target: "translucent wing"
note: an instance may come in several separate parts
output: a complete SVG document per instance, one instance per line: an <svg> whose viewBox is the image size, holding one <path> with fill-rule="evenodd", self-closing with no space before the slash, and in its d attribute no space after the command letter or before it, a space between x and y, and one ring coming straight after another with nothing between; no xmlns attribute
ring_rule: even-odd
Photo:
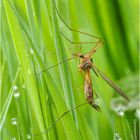
<svg viewBox="0 0 140 140"><path fill-rule="evenodd" d="M98 73L101 77L101 78L107 82L109 86L110 86L118 93L124 98L128 101L130 101L130 100L127 95L123 92L121 88L111 80L103 73L96 67L93 65L93 67L94 71L98 72Z"/></svg>

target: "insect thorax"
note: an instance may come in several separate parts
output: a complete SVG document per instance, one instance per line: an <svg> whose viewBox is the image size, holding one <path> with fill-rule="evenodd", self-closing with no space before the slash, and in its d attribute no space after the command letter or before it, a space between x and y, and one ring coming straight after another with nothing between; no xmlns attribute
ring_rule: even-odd
<svg viewBox="0 0 140 140"><path fill-rule="evenodd" d="M86 71L84 70L90 70L88 69L92 68L92 64L91 60L88 60L86 61L82 63L81 62L81 66L82 70Z"/></svg>

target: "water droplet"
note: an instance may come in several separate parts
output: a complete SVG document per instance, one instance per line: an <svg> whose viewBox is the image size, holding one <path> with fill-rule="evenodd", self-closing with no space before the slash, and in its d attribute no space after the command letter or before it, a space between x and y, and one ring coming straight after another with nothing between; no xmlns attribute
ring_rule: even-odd
<svg viewBox="0 0 140 140"><path fill-rule="evenodd" d="M140 108L139 108L137 109L136 110L135 115L139 120L140 118Z"/></svg>
<svg viewBox="0 0 140 140"><path fill-rule="evenodd" d="M20 94L19 92L15 92L14 95L15 98L17 98L21 95Z"/></svg>
<svg viewBox="0 0 140 140"><path fill-rule="evenodd" d="M121 136L120 135L117 130L118 129L115 129L114 138L114 140L122 140Z"/></svg>
<svg viewBox="0 0 140 140"><path fill-rule="evenodd" d="M30 48L30 53L33 54L34 54L34 52L32 48Z"/></svg>
<svg viewBox="0 0 140 140"><path fill-rule="evenodd" d="M115 140L121 140L121 137L119 133L117 131L115 134Z"/></svg>
<svg viewBox="0 0 140 140"><path fill-rule="evenodd" d="M119 100L112 100L111 105L112 109L120 116L124 116L125 111L127 110L127 106L124 104L120 102L117 101Z"/></svg>
<svg viewBox="0 0 140 140"><path fill-rule="evenodd" d="M121 105L116 106L116 108L114 108L114 111L120 116L124 116L125 111L125 107L120 104Z"/></svg>
<svg viewBox="0 0 140 140"><path fill-rule="evenodd" d="M13 125L17 125L17 118L13 118L12 117L11 122Z"/></svg>
<svg viewBox="0 0 140 140"><path fill-rule="evenodd" d="M13 88L13 90L17 90L19 88L15 85Z"/></svg>
<svg viewBox="0 0 140 140"><path fill-rule="evenodd" d="M10 140L16 140L16 138L14 137Z"/></svg>
<svg viewBox="0 0 140 140"><path fill-rule="evenodd" d="M29 134L27 134L27 139L31 139L31 135Z"/></svg>
<svg viewBox="0 0 140 140"><path fill-rule="evenodd" d="M120 116L124 116L124 112L123 108L119 108L117 111L118 115Z"/></svg>

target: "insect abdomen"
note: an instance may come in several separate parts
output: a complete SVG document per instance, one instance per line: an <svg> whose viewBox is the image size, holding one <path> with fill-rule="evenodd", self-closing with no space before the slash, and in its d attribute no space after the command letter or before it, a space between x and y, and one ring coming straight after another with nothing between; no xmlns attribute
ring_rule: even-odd
<svg viewBox="0 0 140 140"><path fill-rule="evenodd" d="M86 71L85 74L85 83L84 88L85 94L87 101L91 104L93 100L93 96L92 83L91 78L90 80L90 75L89 71Z"/></svg>
<svg viewBox="0 0 140 140"><path fill-rule="evenodd" d="M95 104L93 96L92 82L90 76L90 72L91 71L87 70L85 72L85 80L84 89L86 98L89 104L93 107L98 111L100 111L100 110L99 106Z"/></svg>

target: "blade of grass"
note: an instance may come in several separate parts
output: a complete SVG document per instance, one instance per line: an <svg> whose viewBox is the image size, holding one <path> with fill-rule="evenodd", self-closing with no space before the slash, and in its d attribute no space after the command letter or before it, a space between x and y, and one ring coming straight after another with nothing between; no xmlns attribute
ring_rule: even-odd
<svg viewBox="0 0 140 140"><path fill-rule="evenodd" d="M13 88L15 85L18 77L19 75L20 69L19 67L17 71L14 79L10 90L8 94L7 100L5 101L5 105L4 105L2 110L0 114L0 121L1 119L0 127L0 131L1 131L6 118L8 110L9 110L10 105L13 95L14 91L13 93Z"/></svg>
<svg viewBox="0 0 140 140"><path fill-rule="evenodd" d="M49 72L47 75L45 72L45 78L47 82L48 83L50 83L47 85L51 85L49 87L49 89L52 89L49 91L52 91L50 92L54 94L52 95L54 99L54 101L59 102L55 104L57 104L57 106L59 107L57 107L58 109L58 111L64 112L68 109L64 108L66 109L62 109L62 107L60 107L65 105L62 105L62 100L63 99L60 99L59 95L58 97L58 92L59 90L56 89L58 88L53 86L55 86L53 82L51 81L54 81L50 79L52 78L49 76ZM38 53L35 48L34 46L33 49L37 59L38 59L39 63L40 64L42 69L44 69L44 66L40 57ZM70 126L70 128L74 128L75 127L72 121L71 120ZM69 123L70 120L68 119L64 119L67 120L69 120L66 124L62 124L65 125L68 123ZM31 38L30 40L32 45L33 45L33 41L32 43ZM69 130L67 129L67 131L71 131ZM59 105L61 105L62 106L58 106ZM54 92L56 92L57 90L57 93ZM58 113L61 114L63 113ZM44 129L39 129L42 130ZM25 28L24 29L25 31Z"/></svg>
<svg viewBox="0 0 140 140"><path fill-rule="evenodd" d="M11 33L15 48L18 59L21 66L24 78L26 82L27 88L29 94L28 95L30 103L32 117L33 115L34 117L38 123L37 124L42 130L44 127L43 120L42 122L42 117L40 116L41 112L39 103L37 93L35 78L31 67L29 58L28 57L27 53L25 49L25 42L22 31L19 25L18 21L11 8L8 2L9 1L4 1L4 6L8 20L9 25ZM42 138L46 139L45 136ZM36 106L36 108L33 107Z"/></svg>

